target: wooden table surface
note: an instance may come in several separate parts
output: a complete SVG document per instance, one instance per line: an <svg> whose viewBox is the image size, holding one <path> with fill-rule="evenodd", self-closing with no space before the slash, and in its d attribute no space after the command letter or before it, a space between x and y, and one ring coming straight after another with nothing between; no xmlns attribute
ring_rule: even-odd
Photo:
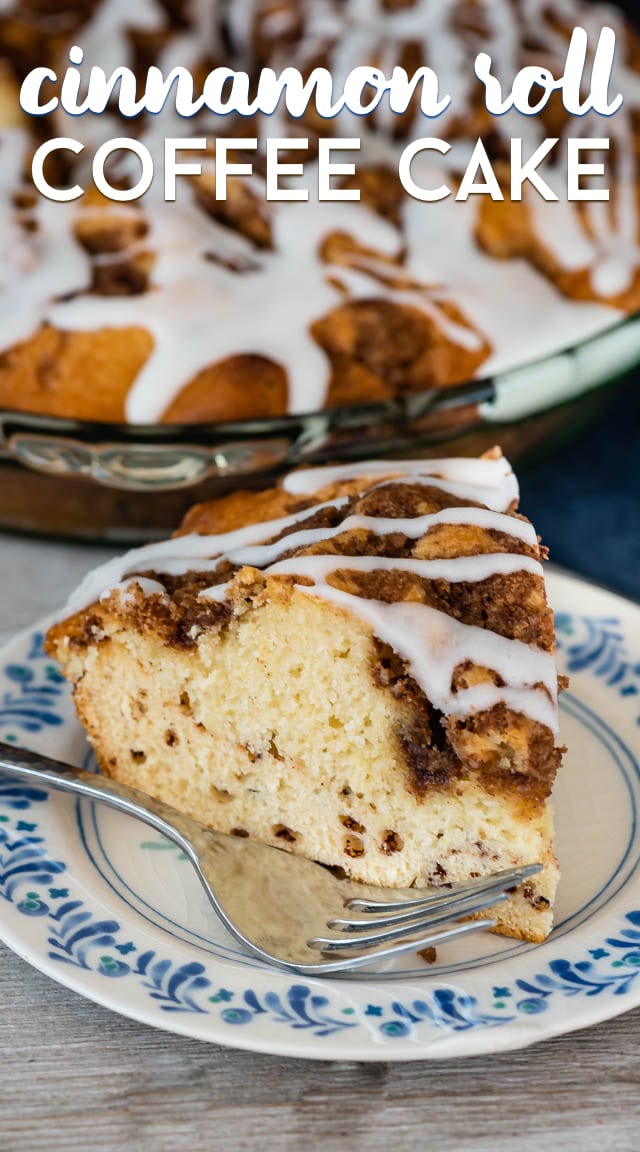
<svg viewBox="0 0 640 1152"><path fill-rule="evenodd" d="M438 1152L539 1152L542 1148L588 1152L640 1152L640 1009L594 1028L543 1043L528 1050L491 1057L429 1063L392 1064L318 1063L238 1052L166 1034L124 1019L53 983L0 945L0 1151L5 1152L200 1152L231 1152L248 1148L286 1152L302 1149L329 1152L423 1149ZM0 537L0 641L57 606L85 570L110 554L105 550Z"/></svg>

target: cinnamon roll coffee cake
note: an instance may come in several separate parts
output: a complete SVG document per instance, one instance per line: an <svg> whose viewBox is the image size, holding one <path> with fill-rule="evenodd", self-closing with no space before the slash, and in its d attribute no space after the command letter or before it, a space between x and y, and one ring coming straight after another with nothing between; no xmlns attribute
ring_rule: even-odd
<svg viewBox="0 0 640 1152"><path fill-rule="evenodd" d="M275 488L257 493L238 492L191 510L175 538L136 550L97 569L87 577L47 635L47 648L73 686L76 708L104 773L162 799L220 831L254 838L341 869L355 879L383 886L445 885L539 860L545 868L496 911L499 933L539 942L550 932L557 879L550 795L560 760L553 619L546 597L541 561L545 554L530 523L517 512L518 485L508 463L497 449L483 458L372 462L294 471Z"/></svg>
<svg viewBox="0 0 640 1152"><path fill-rule="evenodd" d="M149 0L128 6L119 0L5 1L0 15L0 407L64 417L136 424L203 422L263 418L394 399L434 386L447 387L512 368L578 344L640 307L640 252L637 157L640 152L640 52L637 35L615 8L582 0L259 0ZM185 124L173 109L124 121L110 110L103 115L20 116L18 86L32 68L46 66L62 76L73 44L82 48L85 67L159 69L165 77L180 64L199 78L220 65L246 70L254 83L261 68L297 67L305 78L318 66L329 69L338 87L350 70L361 65L412 74L425 66L435 69L452 105L438 117L427 118L416 100L401 116L382 103L370 117L348 113L323 122L311 108L299 122L282 113L235 119L204 111ZM520 68L536 65L560 77L574 26L589 32L589 69L602 26L614 27L618 45L614 81L625 106L605 123L597 113L572 118L556 93L539 116L489 116L472 64L478 52L489 52L506 86ZM424 204L408 195L398 179L399 158L408 141L433 136L452 144L449 153L421 152L412 163L412 179L422 188L454 187L480 139L505 195L504 203L482 196ZM91 158L104 139L136 137L154 159L157 177L144 197L129 204L110 204L91 183ZM608 162L611 203L567 203L567 139L577 135L597 142L604 133L612 138ZM288 159L304 162L308 202L269 202L265 175L269 140L294 136L306 139L307 150ZM86 193L71 203L53 203L36 193L29 175L33 151L46 134L76 138L85 148L79 157L65 151L48 177L58 188L78 184ZM337 158L354 163L354 174L335 177L335 188L360 192L360 202L327 203L318 196L318 139L336 136L361 139L360 150ZM524 156L532 156L547 137L558 141L538 170L559 201L549 204L528 184L520 201L509 200L509 142L522 136ZM176 202L163 200L164 139L184 136L186 131L207 141L200 176L178 178ZM221 138L256 138L255 156L239 148L231 161L254 166L250 176L230 175L224 200L215 196L216 156ZM140 177L137 158L114 154L110 179L125 189ZM284 176L282 186L300 187L300 179Z"/></svg>

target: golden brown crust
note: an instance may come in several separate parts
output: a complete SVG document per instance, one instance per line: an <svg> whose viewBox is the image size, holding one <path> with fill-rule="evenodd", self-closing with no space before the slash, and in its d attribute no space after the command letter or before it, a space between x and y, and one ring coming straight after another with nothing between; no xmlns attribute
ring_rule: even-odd
<svg viewBox="0 0 640 1152"><path fill-rule="evenodd" d="M381 400L438 385L454 384L469 379L488 356L491 347L481 338L475 350L463 348L446 337L441 327L428 315L414 308L383 300L371 299L342 304L311 326L314 339L327 353L332 367L327 406L365 402L369 398ZM443 309L455 322L464 323L462 313L453 305L445 304Z"/></svg>
<svg viewBox="0 0 640 1152"><path fill-rule="evenodd" d="M282 367L261 356L240 354L218 362L202 371L181 390L165 411L162 418L163 423L194 423L214 421L235 421L257 419L280 416L287 411L288 388L286 375Z"/></svg>
<svg viewBox="0 0 640 1152"><path fill-rule="evenodd" d="M19 89L12 75L7 61L0 58L0 130L19 126L24 123L24 118L20 108L19 99Z"/></svg>
<svg viewBox="0 0 640 1152"><path fill-rule="evenodd" d="M175 535L194 533L202 535L213 535L233 531L250 523L260 523L285 517L312 504L312 500L306 500L291 496L282 488L271 488L255 492L239 490L218 499L194 506L187 513Z"/></svg>
<svg viewBox="0 0 640 1152"><path fill-rule="evenodd" d="M62 332L49 325L43 325L33 337L0 354L0 406L20 411L86 420L121 422L125 421L125 401L133 381L144 365L153 348L153 339L143 328L104 329L94 332Z"/></svg>

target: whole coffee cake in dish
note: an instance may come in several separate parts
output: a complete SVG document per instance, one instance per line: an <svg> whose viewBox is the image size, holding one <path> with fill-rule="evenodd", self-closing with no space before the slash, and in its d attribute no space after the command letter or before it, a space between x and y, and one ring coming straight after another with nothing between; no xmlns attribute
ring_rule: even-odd
<svg viewBox="0 0 640 1152"><path fill-rule="evenodd" d="M518 485L499 449L483 458L375 462L294 471L277 488L257 493L239 492L191 510L176 538L130 552L89 574L47 636L47 647L73 685L77 710L104 773L165 800L221 831L255 838L342 869L355 879L384 886L448 884L538 860L545 868L497 911L498 932L540 942L551 928L557 878L550 796L560 759L553 618L546 600L541 560L545 554L530 523L517 513Z"/></svg>
<svg viewBox="0 0 640 1152"><path fill-rule="evenodd" d="M60 4L7 1L0 13L0 407L64 417L136 424L200 422L262 418L393 399L434 386L450 386L526 363L580 343L640 307L640 251L637 156L640 152L640 54L637 37L615 8L577 0L255 0L147 0L135 5L116 0L69 0ZM164 138L185 136L185 122L172 110L122 121L117 115L20 117L17 86L31 68L46 65L62 76L73 44L84 49L84 67L170 70L182 64L200 79L220 64L246 70L255 82L261 67L329 68L338 88L350 70L362 64L412 74L425 65L434 68L451 107L432 120L421 114L418 99L400 116L383 103L369 118L344 113L324 122L312 113L293 123L284 113L238 120L203 112L188 122L188 132L208 141L201 177L178 178L176 202L164 201ZM603 136L602 116L570 117L556 92L541 115L490 117L471 65L478 51L491 54L505 84L522 67L536 63L561 76L573 28L580 24L590 33L587 72L603 25L614 25L618 45L614 83L625 99L623 109L607 121L610 203L567 203L567 138ZM91 158L103 139L138 136L155 161L155 182L140 201L116 205L98 196L91 182ZM29 176L32 153L45 134L75 137L86 147L76 160L68 151L49 178L63 187L78 181L87 194L73 203L54 204L35 192ZM304 163L304 179L283 176L280 184L308 188L308 203L266 201L267 139L303 135L309 149L281 159ZM327 203L318 198L318 136L360 138L360 151L336 157L355 164L355 174L334 177L334 186L360 190L361 202ZM523 137L523 156L531 156L547 137L558 141L537 171L560 198L549 204L526 183L522 202L509 200L510 137ZM420 153L410 169L418 187L450 187L453 194L437 203L423 204L405 192L398 178L399 158L408 140L434 136L452 144L449 154ZM503 203L482 195L457 203L454 192L480 138L507 198ZM239 149L229 159L253 164L252 176L229 176L226 201L215 199L216 149L222 136L257 139L255 154ZM139 179L139 161L117 153L108 174L125 188Z"/></svg>

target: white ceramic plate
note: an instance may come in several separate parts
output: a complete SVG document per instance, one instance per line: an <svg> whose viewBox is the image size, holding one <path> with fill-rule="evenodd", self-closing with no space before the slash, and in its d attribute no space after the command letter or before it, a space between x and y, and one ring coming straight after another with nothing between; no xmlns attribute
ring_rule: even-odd
<svg viewBox="0 0 640 1152"><path fill-rule="evenodd" d="M562 734L569 751L557 788L558 849L562 871L555 930L545 945L533 946L479 934L440 948L434 966L406 956L376 976L327 981L295 979L245 955L211 916L191 867L168 842L110 810L0 776L0 934L8 945L35 967L95 1002L159 1028L234 1047L319 1059L382 1060L430 1059L494 1052L519 1047L612 1017L640 1003L640 760L640 607L564 574L549 572L549 590L557 616L561 669L571 674L571 689L562 698ZM0 737L80 764L88 759L88 749L63 680L42 649L41 629L17 638L0 653Z"/></svg>

